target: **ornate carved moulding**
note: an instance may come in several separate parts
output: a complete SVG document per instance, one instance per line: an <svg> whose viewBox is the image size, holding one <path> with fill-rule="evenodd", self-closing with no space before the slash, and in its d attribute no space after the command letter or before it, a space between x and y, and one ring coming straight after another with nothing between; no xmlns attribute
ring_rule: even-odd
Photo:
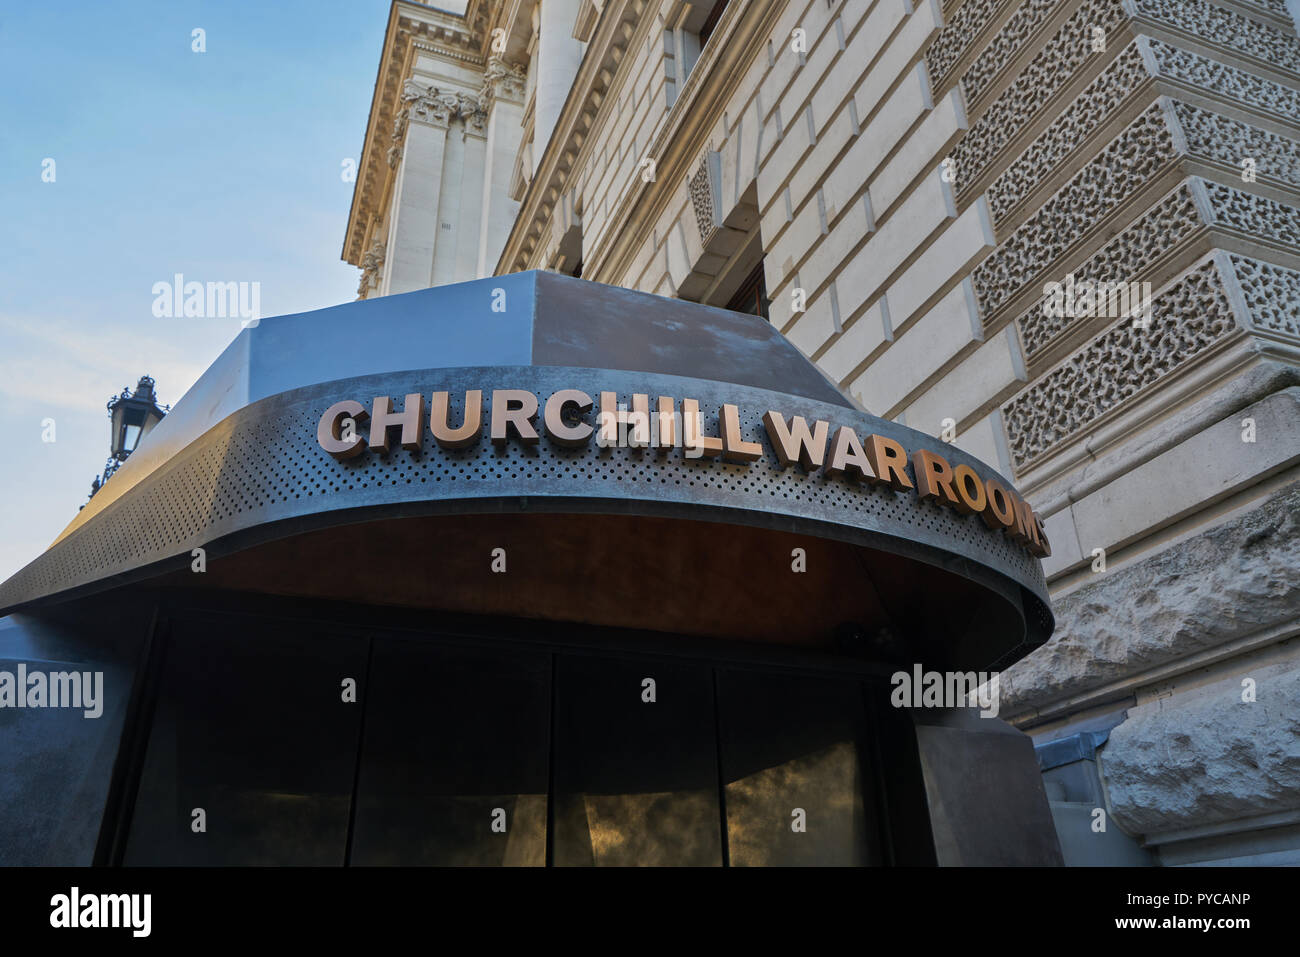
<svg viewBox="0 0 1300 957"><path fill-rule="evenodd" d="M1072 445L1127 406L1208 360L1210 356L1246 335L1278 343L1293 353L1300 344L1300 321L1294 308L1300 294L1300 271L1217 250L1155 295L1147 321L1120 320L1083 346L1001 407L1014 469L1019 476L1048 455Z"/></svg>

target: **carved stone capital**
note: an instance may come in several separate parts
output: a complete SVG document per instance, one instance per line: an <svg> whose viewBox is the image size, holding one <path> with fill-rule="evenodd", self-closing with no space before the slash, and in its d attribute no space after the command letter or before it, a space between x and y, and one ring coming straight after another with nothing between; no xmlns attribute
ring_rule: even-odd
<svg viewBox="0 0 1300 957"><path fill-rule="evenodd" d="M517 104L523 104L526 81L526 71L521 67L510 63L498 55L493 55L489 57L484 76L484 84L479 96L484 109L489 109L497 97Z"/></svg>
<svg viewBox="0 0 1300 957"><path fill-rule="evenodd" d="M450 92L444 92L434 87L423 87L413 81L407 81L403 92L401 113L409 117L409 120L446 129L457 108L457 94Z"/></svg>
<svg viewBox="0 0 1300 957"><path fill-rule="evenodd" d="M486 136L487 113L481 101L481 97L461 93L457 95L457 106L456 115L464 122L464 131L466 135Z"/></svg>
<svg viewBox="0 0 1300 957"><path fill-rule="evenodd" d="M361 263L362 273L358 289L358 298L365 298L370 291L377 286L381 269L385 260L386 248L383 240L375 238L368 251L363 254Z"/></svg>

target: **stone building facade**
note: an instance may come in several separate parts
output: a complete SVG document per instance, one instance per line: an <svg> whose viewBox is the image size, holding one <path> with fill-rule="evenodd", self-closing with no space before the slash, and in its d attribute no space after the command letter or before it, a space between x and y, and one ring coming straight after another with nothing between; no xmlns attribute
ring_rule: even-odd
<svg viewBox="0 0 1300 957"><path fill-rule="evenodd" d="M361 298L526 269L543 269L764 315L866 409L950 441L1003 471L1046 518L1057 636L1003 677L1003 714L1035 738L1068 862L1300 862L1300 37L1284 0L477 0L455 14L400 0L393 4L343 254L362 270Z"/></svg>

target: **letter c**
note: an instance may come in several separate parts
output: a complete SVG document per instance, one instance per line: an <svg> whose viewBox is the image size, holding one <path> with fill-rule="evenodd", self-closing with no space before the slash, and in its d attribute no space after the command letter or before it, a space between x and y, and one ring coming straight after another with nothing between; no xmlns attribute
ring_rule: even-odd
<svg viewBox="0 0 1300 957"><path fill-rule="evenodd" d="M358 427L354 432L356 440L349 442L341 439L339 433L340 421L347 417L353 418L358 426L369 417L369 413L361 403L353 400L343 400L329 407L322 416L318 426L317 439L322 448L336 459L341 461L352 458L361 453L367 444Z"/></svg>

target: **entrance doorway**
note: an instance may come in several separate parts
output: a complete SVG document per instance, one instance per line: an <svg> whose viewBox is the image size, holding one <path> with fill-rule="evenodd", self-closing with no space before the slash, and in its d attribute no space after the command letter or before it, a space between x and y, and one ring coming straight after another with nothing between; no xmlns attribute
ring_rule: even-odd
<svg viewBox="0 0 1300 957"><path fill-rule="evenodd" d="M565 630L528 623L473 623L411 630L204 611L173 616L162 641L142 763L133 790L123 863L134 865L871 865L889 862L880 754L871 716L871 697L888 693L877 679L793 661L753 660L682 640L627 641L607 628L569 642Z"/></svg>

